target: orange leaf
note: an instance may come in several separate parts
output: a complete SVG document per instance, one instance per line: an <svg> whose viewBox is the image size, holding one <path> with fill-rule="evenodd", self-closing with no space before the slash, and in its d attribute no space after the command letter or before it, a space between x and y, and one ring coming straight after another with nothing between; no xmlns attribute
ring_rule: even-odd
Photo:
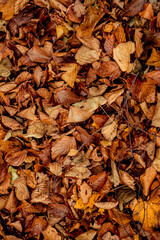
<svg viewBox="0 0 160 240"><path fill-rule="evenodd" d="M153 181L157 175L157 173L154 167L152 166L148 168L147 168L145 172L145 173L140 176L140 180L142 184L143 190L144 195L147 196L148 196L150 187Z"/></svg>

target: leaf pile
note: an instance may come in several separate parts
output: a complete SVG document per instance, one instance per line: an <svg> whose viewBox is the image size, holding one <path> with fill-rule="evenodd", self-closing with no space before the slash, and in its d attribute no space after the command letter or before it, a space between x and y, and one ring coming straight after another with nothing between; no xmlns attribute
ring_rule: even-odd
<svg viewBox="0 0 160 240"><path fill-rule="evenodd" d="M0 144L0 238L8 240L12 239L77 240L107 240L132 239L136 240L147 239L160 239L159 229L160 225L160 77L160 6L159 1L133 0L116 0L112 1L90 0L8 0L0 2Z"/></svg>

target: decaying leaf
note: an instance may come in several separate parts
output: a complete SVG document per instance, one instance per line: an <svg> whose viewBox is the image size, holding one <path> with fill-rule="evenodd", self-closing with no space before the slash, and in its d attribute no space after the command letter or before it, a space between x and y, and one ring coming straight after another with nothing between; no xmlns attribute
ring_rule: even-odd
<svg viewBox="0 0 160 240"><path fill-rule="evenodd" d="M26 178L22 176L22 177L19 178L14 181L15 191L16 196L18 200L22 201L28 199L30 197L28 188L27 187L26 182Z"/></svg>
<svg viewBox="0 0 160 240"><path fill-rule="evenodd" d="M80 186L80 193L83 203L86 204L88 203L88 201L92 194L92 189L86 182L82 182L84 183Z"/></svg>
<svg viewBox="0 0 160 240"><path fill-rule="evenodd" d="M67 82L70 87L73 87L74 85L75 79L76 81L77 73L77 64L73 63L69 63L69 64L63 66L63 68L62 66L60 70L62 71L66 71L66 73L64 73L61 77L63 80Z"/></svg>
<svg viewBox="0 0 160 240"><path fill-rule="evenodd" d="M122 71L126 71L127 73L131 72L131 71L133 67L133 63L130 63L130 54L132 54L135 50L135 46L133 42L130 41L125 43L120 43L117 47L113 49L113 57L114 59L117 63Z"/></svg>
<svg viewBox="0 0 160 240"><path fill-rule="evenodd" d="M117 133L117 127L118 129L117 120L114 120L114 116L113 116L105 123L105 128L104 126L102 130L101 131L101 132L105 138L105 139L109 141L113 141L113 140L115 137Z"/></svg>
<svg viewBox="0 0 160 240"><path fill-rule="evenodd" d="M57 240L61 240L62 239L59 235L55 228L54 228L49 225L47 227L42 233L44 237L44 240L50 240L54 239Z"/></svg>
<svg viewBox="0 0 160 240"><path fill-rule="evenodd" d="M100 194L95 194L97 193L93 194L92 195L89 200L87 204L84 204L81 198L78 199L74 207L74 208L79 209L84 209L82 210L89 208L91 210L94 206L95 201L99 198Z"/></svg>

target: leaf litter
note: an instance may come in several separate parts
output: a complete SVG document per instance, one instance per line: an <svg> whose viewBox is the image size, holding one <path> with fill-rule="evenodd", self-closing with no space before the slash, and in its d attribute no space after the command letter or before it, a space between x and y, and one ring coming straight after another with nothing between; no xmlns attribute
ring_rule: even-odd
<svg viewBox="0 0 160 240"><path fill-rule="evenodd" d="M125 239L159 239L160 193L160 134L159 130L160 68L160 42L159 38L160 24L159 1L133 0L129 1L73 0L69 1L65 0L32 0L7 0L0 2L1 19L0 24L0 164L0 238L9 239L23 239L70 240L74 239L81 240L88 239L92 240Z"/></svg>

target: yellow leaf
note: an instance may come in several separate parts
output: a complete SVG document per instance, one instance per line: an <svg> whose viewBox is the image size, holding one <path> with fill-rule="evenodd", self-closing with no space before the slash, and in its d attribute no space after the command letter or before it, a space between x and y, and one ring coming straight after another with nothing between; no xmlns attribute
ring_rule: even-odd
<svg viewBox="0 0 160 240"><path fill-rule="evenodd" d="M160 55L156 50L154 47L152 50L152 53L146 64L148 65L155 66L159 67L160 65Z"/></svg>
<svg viewBox="0 0 160 240"><path fill-rule="evenodd" d="M74 208L79 209L85 210L85 209L89 208L90 211L94 206L94 204L100 195L100 194L95 193L93 194L92 195L89 200L87 204L84 204L82 198L79 198L76 203L74 207Z"/></svg>
<svg viewBox="0 0 160 240"><path fill-rule="evenodd" d="M131 217L127 214L119 211L115 208L111 209L109 209L108 212L111 219L115 220L118 224L123 225L124 225L130 222L131 221Z"/></svg>
<svg viewBox="0 0 160 240"><path fill-rule="evenodd" d="M145 172L140 176L140 180L143 188L143 192L146 197L149 193L150 187L154 179L156 178L157 174L157 173L154 167L152 165L148 168L146 168Z"/></svg>
<svg viewBox="0 0 160 240"><path fill-rule="evenodd" d="M6 1L1 1L0 4L0 10L2 13L2 19L7 20L9 20L13 17L15 9L15 0L8 0Z"/></svg>
<svg viewBox="0 0 160 240"><path fill-rule="evenodd" d="M76 79L77 75L77 64L73 63L70 63L64 66L59 70L64 71L66 71L61 77L63 80L67 82L69 86L73 88L74 87L74 83Z"/></svg>
<svg viewBox="0 0 160 240"><path fill-rule="evenodd" d="M141 199L140 199L135 207L134 211L133 212L133 218L135 221L139 221L142 225L144 230L150 232L154 230L154 228L158 226L159 217L160 209L160 198L153 198L155 199L151 199L148 201L144 201Z"/></svg>

